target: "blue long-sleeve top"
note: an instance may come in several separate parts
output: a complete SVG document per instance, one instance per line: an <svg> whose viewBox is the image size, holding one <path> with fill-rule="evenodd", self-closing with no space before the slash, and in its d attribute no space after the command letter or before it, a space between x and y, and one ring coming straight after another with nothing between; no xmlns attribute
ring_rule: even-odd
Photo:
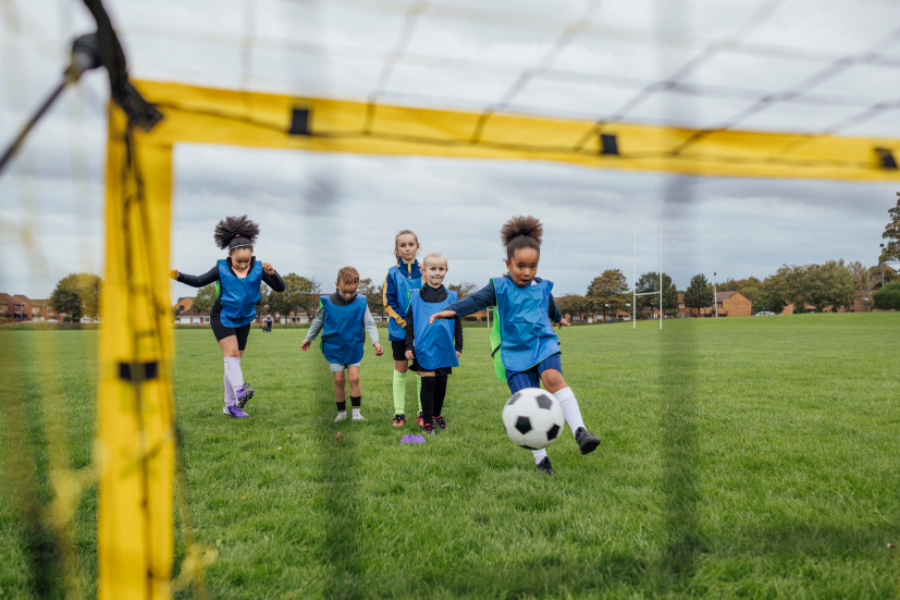
<svg viewBox="0 0 900 600"><path fill-rule="evenodd" d="M463 317L474 313L492 306L496 306L497 301L496 294L496 290L493 281L491 281L479 291L456 302L445 309L455 311L458 317ZM552 295L550 295L548 306L549 319L556 324L562 320L562 316L558 308ZM539 283L543 279L535 277L532 284ZM507 280L512 278L506 276Z"/></svg>
<svg viewBox="0 0 900 600"><path fill-rule="evenodd" d="M384 309L388 316L396 321L398 325L405 328L406 323L404 318L407 312L399 300L397 290L392 280L389 276L389 270L383 286L383 303ZM421 270L420 265L417 259L407 266L401 259L398 259L396 267L409 279L415 279L421 277Z"/></svg>

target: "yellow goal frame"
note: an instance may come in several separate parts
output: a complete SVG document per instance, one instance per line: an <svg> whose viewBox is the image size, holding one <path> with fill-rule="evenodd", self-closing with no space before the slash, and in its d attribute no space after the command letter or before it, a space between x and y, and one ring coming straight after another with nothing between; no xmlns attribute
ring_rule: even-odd
<svg viewBox="0 0 900 600"><path fill-rule="evenodd" d="M115 105L110 108L107 164L106 259L101 315L97 456L100 472L98 536L100 600L158 600L172 597L174 434L173 343L169 287L172 174L172 149L177 142L367 154L435 156L457 158L555 161L591 167L676 173L688 175L881 181L900 181L893 154L900 149L900 140L683 128L429 109L206 88L159 82L136 82L143 95L158 106L165 117L150 133L134 129Z"/></svg>

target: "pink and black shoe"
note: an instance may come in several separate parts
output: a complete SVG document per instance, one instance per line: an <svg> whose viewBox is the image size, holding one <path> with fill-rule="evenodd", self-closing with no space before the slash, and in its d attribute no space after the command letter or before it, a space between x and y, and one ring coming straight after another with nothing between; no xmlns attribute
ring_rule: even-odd
<svg viewBox="0 0 900 600"><path fill-rule="evenodd" d="M251 388L247 387L248 384L245 382L240 390L236 391L237 399L236 403L238 408L242 409L248 404L249 400L253 398L255 391Z"/></svg>
<svg viewBox="0 0 900 600"><path fill-rule="evenodd" d="M237 418L245 418L250 416L238 407L233 405L224 407L223 412L226 416Z"/></svg>

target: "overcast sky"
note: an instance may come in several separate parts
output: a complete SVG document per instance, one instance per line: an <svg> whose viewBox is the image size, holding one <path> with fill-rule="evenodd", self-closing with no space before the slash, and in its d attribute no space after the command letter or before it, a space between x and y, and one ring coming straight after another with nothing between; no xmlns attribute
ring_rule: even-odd
<svg viewBox="0 0 900 600"><path fill-rule="evenodd" d="M329 287L338 268L350 264L379 282L392 262L393 235L402 227L417 231L424 251L439 250L450 258L449 281L483 282L504 271L498 229L514 213L534 214L546 224L540 275L556 282L557 293L583 293L591 279L610 267L623 270L631 283L637 230L637 274L658 268L661 218L664 269L681 289L698 272L723 278L765 277L781 266L842 258L874 265L897 185L686 177L597 170L551 163L380 157L184 145L176 148L172 266L191 274L208 270L221 255L212 242L213 226L226 214L247 214L263 228L256 254L282 271L318 278ZM900 6L873 0L784 1L671 0L662 20L652 1L478 3L443 0L428 3L382 88L382 102L475 109L497 100L524 69L539 63L551 68L512 98L511 111L595 118L616 110L645 84L671 75L714 40L741 41L682 79L690 84L736 88L749 96L692 100L666 94L637 106L627 120L709 126L740 110L756 94L784 91L838 57L878 52L877 56L812 89L809 106L775 106L744 125L749 128L814 132L877 101L896 100L900 40L890 36L900 25ZM353 0L323 3L278 0L157 3L153 7L123 1L107 1L123 39L135 77L358 99L373 91L383 74L383 60L394 48L405 20L403 10L371 11ZM12 169L0 176L0 250L7 258L0 273L0 291L46 298L59 278L75 270L101 271L106 82L98 71L68 93L33 134ZM92 29L77 0L15 0L0 4L0 144L4 144L57 80L71 35ZM845 134L900 138L898 111L889 111ZM603 30L578 36L554 54L553 45L567 25L580 18ZM593 87L561 81L575 73L614 80L617 87ZM484 5L507 19L471 20ZM795 53L789 58L759 58L758 48ZM298 39L314 49L280 50L279 43ZM239 43L253 39L251 60L242 62ZM193 293L189 287L174 284L172 298Z"/></svg>

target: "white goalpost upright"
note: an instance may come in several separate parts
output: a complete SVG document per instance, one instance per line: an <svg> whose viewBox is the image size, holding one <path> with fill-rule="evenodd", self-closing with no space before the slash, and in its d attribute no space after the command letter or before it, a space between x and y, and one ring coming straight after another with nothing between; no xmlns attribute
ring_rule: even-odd
<svg viewBox="0 0 900 600"><path fill-rule="evenodd" d="M659 329L662 330L663 319L664 315L663 310L663 292L662 259L663 255L662 236L662 203L661 201L659 232L659 262L658 281L659 291L640 293L636 293L636 285L637 281L636 272L636 226L637 216L635 212L633 231L633 283L632 288L633 330L636 330L636 300L638 296L659 295Z"/></svg>

